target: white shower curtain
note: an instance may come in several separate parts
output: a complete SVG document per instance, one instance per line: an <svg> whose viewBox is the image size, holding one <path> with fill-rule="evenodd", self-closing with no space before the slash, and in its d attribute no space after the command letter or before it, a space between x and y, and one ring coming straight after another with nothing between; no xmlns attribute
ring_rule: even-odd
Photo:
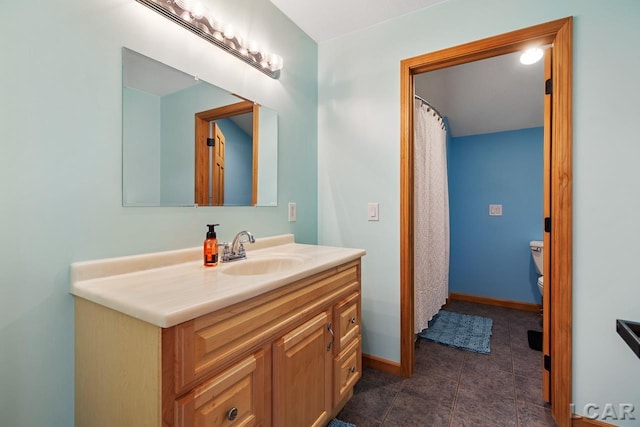
<svg viewBox="0 0 640 427"><path fill-rule="evenodd" d="M441 118L427 105L416 98L414 112L414 285L414 333L418 333L427 327L429 321L446 302L448 295L449 249L449 210L446 149L446 132Z"/></svg>

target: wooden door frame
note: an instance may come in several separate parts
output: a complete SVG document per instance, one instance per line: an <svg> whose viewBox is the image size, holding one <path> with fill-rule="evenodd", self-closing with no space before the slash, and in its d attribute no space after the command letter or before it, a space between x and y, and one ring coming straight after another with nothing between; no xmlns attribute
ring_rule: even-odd
<svg viewBox="0 0 640 427"><path fill-rule="evenodd" d="M552 61L553 72L552 89L552 101L551 196L551 277L544 284L552 283L557 284L551 288L551 409L555 421L562 427L571 425L572 371L572 161L572 17L565 18L407 59L401 61L400 80L401 84L400 117L401 134L400 197L400 314L401 342L400 369L403 376L410 377L414 370L414 351L413 230L413 123L414 75L456 65L523 50L532 45L553 44Z"/></svg>
<svg viewBox="0 0 640 427"><path fill-rule="evenodd" d="M259 105L247 100L240 102L196 113L195 114L195 188L194 193L195 204L202 206L208 206L208 189L209 153L206 139L209 137L209 122L248 113L253 113L253 120L252 127L253 131L252 146L253 153L252 164L252 205L257 205L258 169L259 120Z"/></svg>

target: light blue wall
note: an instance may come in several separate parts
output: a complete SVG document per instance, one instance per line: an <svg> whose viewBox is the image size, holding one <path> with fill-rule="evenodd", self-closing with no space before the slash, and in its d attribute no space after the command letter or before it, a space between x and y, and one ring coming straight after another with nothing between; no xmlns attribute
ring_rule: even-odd
<svg viewBox="0 0 640 427"><path fill-rule="evenodd" d="M226 142L225 147L225 177L224 184L225 188L224 203L227 206L244 206L251 205L252 187L252 169L253 146L252 138L229 119L224 119L216 121L225 137Z"/></svg>
<svg viewBox="0 0 640 427"><path fill-rule="evenodd" d="M158 205L160 201L160 112L161 98L144 92L129 88L123 88L123 118L123 193L123 201L128 205Z"/></svg>
<svg viewBox="0 0 640 427"><path fill-rule="evenodd" d="M449 147L449 163L448 168L450 212L450 272L449 291L453 292L530 303L540 303L541 299L537 284L537 276L530 252L529 241L542 239L543 165L544 136L542 127L511 131L452 138ZM489 216L489 204L502 204L503 216Z"/></svg>
<svg viewBox="0 0 640 427"><path fill-rule="evenodd" d="M266 138L262 137L259 139L258 166L258 206L267 206L271 204L273 200L277 200L277 186L273 185L274 180L277 180L278 174L278 158L277 154L278 126L278 115L276 111L270 108L259 106L259 135L275 135L275 138Z"/></svg>
<svg viewBox="0 0 640 427"><path fill-rule="evenodd" d="M200 245L207 221L221 222L219 238L228 239L244 227L259 236L295 232L297 240L366 248L362 277L365 353L399 361L399 63L402 59L567 16L574 16L574 112L573 347L573 390L577 413L587 403L640 402L638 359L615 333L615 318L640 319L637 271L640 200L634 186L640 179L640 145L635 143L640 57L634 54L639 36L640 5L637 1L555 0L453 0L317 46L266 0L211 0L207 3L249 37L262 41L284 57L282 78L274 81L132 0L62 0L55 2L21 1L4 4L0 20L2 63L0 70L0 197L0 343L0 424L14 426L68 426L73 424L73 304L68 292L70 262ZM276 109L279 114L279 187L277 208L121 208L121 49L123 45ZM380 222L366 221L366 202L380 201ZM297 201L297 223L286 223L286 202Z"/></svg>
<svg viewBox="0 0 640 427"><path fill-rule="evenodd" d="M317 45L266 0L209 1L210 7L247 36L283 55L284 68L280 79L275 81L133 0L74 0L42 1L27 0L4 3L0 17L0 95L0 290L0 425L13 427L52 426L73 426L74 328L73 300L69 293L69 266L72 262L202 245L208 222L221 223L217 238L228 241L240 230L249 229L258 237L293 232L300 242L315 243L317 239ZM280 119L278 207L198 208L122 208L122 113L121 47L125 46L278 110ZM290 200L298 203L297 222L287 223L287 204Z"/></svg>
<svg viewBox="0 0 640 427"><path fill-rule="evenodd" d="M195 136L194 115L199 112L238 102L238 98L218 87L211 84L202 83L162 97L161 106L162 122L161 135L161 200L164 205L194 205L195 159L195 148L194 144Z"/></svg>
<svg viewBox="0 0 640 427"><path fill-rule="evenodd" d="M578 413L588 402L634 402L640 416L640 367L638 359L615 332L615 318L640 319L638 270L640 225L640 198L636 189L640 176L637 161L640 155L637 133L640 56L635 54L640 33L640 2L634 0L606 2L599 0L484 0L452 0L319 45L318 165L318 234L320 243L359 247L368 250L363 262L363 352L399 362L400 347L399 276L399 210L400 60L568 16L574 16L573 157L573 398ZM367 222L367 202L380 202L380 222Z"/></svg>

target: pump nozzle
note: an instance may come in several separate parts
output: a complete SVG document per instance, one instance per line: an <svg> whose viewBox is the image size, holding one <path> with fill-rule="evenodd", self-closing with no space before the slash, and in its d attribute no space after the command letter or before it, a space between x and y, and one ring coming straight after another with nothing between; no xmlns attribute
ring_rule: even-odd
<svg viewBox="0 0 640 427"><path fill-rule="evenodd" d="M209 230L207 233L207 238L216 238L216 234L215 229L216 226L219 226L219 224L208 224Z"/></svg>

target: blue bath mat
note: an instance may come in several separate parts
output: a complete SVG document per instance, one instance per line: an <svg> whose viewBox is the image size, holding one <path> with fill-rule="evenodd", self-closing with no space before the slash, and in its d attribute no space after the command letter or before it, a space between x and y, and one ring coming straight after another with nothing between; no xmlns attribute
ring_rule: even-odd
<svg viewBox="0 0 640 427"><path fill-rule="evenodd" d="M354 424L348 423L337 419L333 419L328 425L327 427L356 427Z"/></svg>
<svg viewBox="0 0 640 427"><path fill-rule="evenodd" d="M429 322L429 326L418 334L421 338L454 347L475 352L486 354L490 353L490 339L492 328L492 319L484 317L463 314L442 310Z"/></svg>

